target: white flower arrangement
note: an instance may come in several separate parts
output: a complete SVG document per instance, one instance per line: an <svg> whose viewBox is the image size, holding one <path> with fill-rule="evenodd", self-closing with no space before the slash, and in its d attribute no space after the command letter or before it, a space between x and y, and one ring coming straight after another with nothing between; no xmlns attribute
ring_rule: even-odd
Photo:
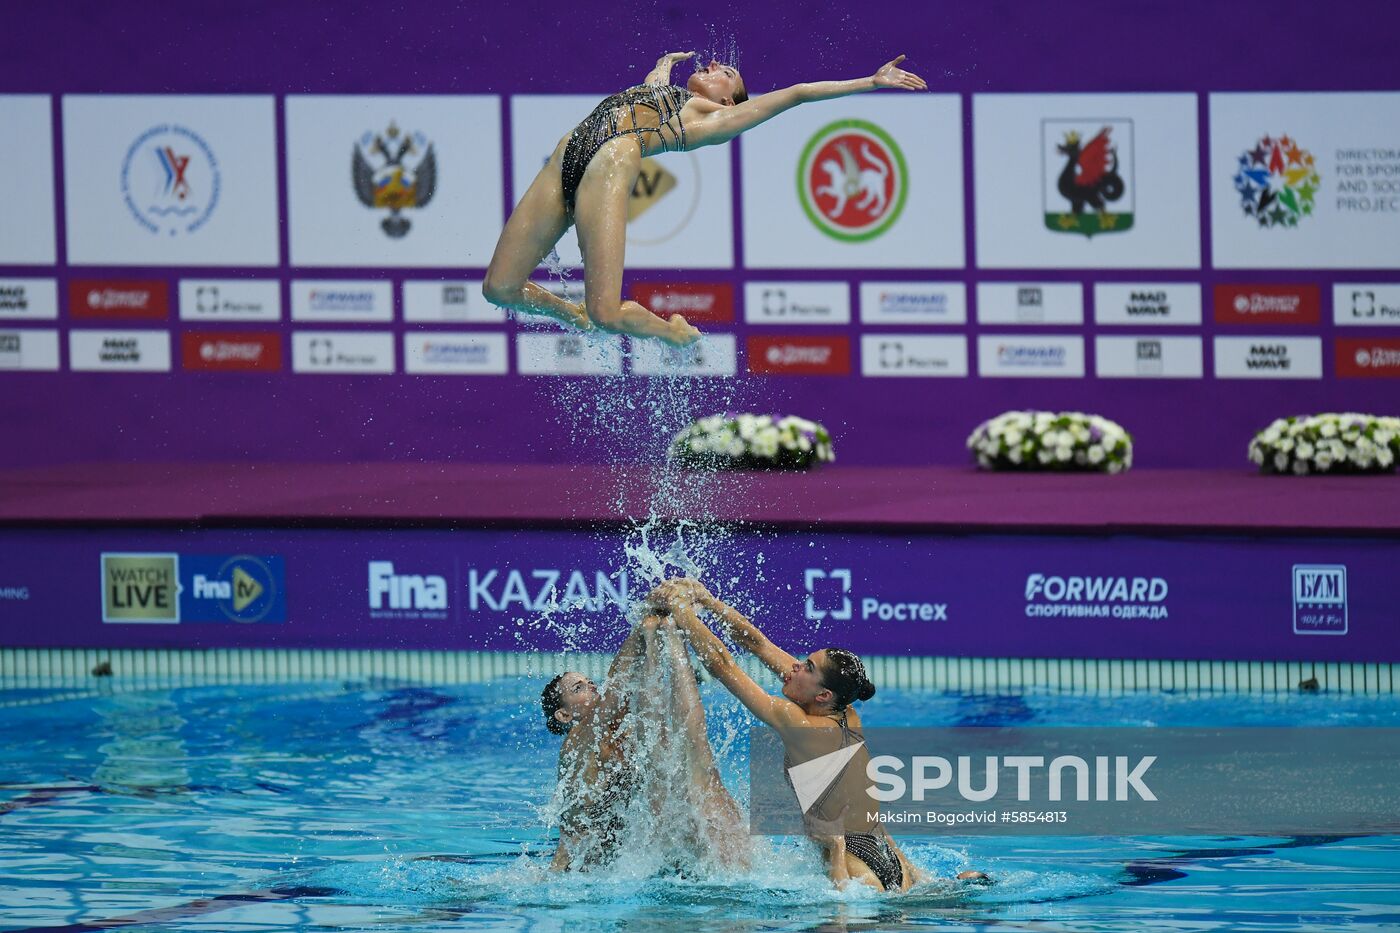
<svg viewBox="0 0 1400 933"><path fill-rule="evenodd" d="M1400 417L1384 417L1348 412L1279 418L1255 435L1248 447L1248 458L1266 473L1305 475L1312 473L1391 473L1400 457Z"/></svg>
<svg viewBox="0 0 1400 933"><path fill-rule="evenodd" d="M1008 411L979 425L965 442L982 470L1011 470L1119 473L1132 467L1132 437L1118 424L1101 416L1077 412Z"/></svg>
<svg viewBox="0 0 1400 933"><path fill-rule="evenodd" d="M801 470L835 459L830 433L821 424L795 416L745 414L719 414L699 419L680 432L670 444L669 459L678 465L708 469L766 469Z"/></svg>

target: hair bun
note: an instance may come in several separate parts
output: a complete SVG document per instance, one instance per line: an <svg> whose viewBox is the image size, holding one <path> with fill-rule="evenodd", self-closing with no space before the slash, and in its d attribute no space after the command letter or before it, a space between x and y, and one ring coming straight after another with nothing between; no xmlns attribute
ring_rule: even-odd
<svg viewBox="0 0 1400 933"><path fill-rule="evenodd" d="M865 701L870 699L876 694L876 687L867 679L863 679L858 686L856 695L858 700Z"/></svg>

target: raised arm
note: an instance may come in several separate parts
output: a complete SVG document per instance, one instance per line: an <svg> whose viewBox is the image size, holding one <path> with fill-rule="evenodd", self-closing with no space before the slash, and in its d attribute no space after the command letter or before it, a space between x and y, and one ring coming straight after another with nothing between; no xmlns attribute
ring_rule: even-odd
<svg viewBox="0 0 1400 933"><path fill-rule="evenodd" d="M599 710L600 720L608 729L614 727L627 713L625 691L618 689L618 681L626 675L637 661L645 655L645 645L643 639L643 624L637 624L632 630L621 645L609 667L604 681L601 705Z"/></svg>
<svg viewBox="0 0 1400 933"><path fill-rule="evenodd" d="M788 700L770 695L741 670L726 647L704 624L688 604L679 603L671 605L671 614L678 627L686 636L704 666L719 681L762 722L780 730L795 724L795 719L801 716L800 710Z"/></svg>
<svg viewBox="0 0 1400 933"><path fill-rule="evenodd" d="M801 103L820 101L883 88L895 88L909 90L927 90L927 84L918 76L897 67L906 57L901 55L883 66L872 76L849 80L803 83L758 96L736 105L717 107L687 129L687 148L725 143L745 131Z"/></svg>
<svg viewBox="0 0 1400 933"><path fill-rule="evenodd" d="M672 581L676 589L692 598L697 606L712 614L731 638L742 648L757 657L763 664L780 677L792 670L797 661L794 657L770 641L755 624L735 609L714 596L700 581L686 578Z"/></svg>
<svg viewBox="0 0 1400 933"><path fill-rule="evenodd" d="M671 71L675 64L693 57L696 53L692 52L682 52L668 53L660 58L646 79L645 84L652 85L668 85L671 80Z"/></svg>

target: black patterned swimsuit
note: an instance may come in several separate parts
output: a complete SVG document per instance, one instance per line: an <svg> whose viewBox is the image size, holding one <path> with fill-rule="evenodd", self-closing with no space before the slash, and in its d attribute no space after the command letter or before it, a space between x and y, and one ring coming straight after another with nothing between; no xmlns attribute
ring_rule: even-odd
<svg viewBox="0 0 1400 933"><path fill-rule="evenodd" d="M604 99L572 132L563 154L561 168L564 199L570 215L574 212L577 189L591 160L606 142L625 135L636 136L644 155L684 150L686 146L685 128L680 118L681 110L693 95L686 88L670 85L639 85ZM638 109L652 111L657 116L657 126L638 125Z"/></svg>

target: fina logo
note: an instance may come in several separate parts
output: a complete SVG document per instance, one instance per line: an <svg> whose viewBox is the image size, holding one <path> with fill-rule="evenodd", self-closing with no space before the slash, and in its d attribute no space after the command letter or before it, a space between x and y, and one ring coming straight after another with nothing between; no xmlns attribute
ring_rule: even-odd
<svg viewBox="0 0 1400 933"><path fill-rule="evenodd" d="M406 575L396 574L392 561L370 561L368 565L369 579L369 605L375 617L392 617L406 613L428 612L437 615L444 613L447 608L447 585L444 577L436 575Z"/></svg>
<svg viewBox="0 0 1400 933"><path fill-rule="evenodd" d="M854 618L854 603L851 597L852 575L849 568L827 570L807 568L804 574L804 583L807 595L805 603L805 618L819 622L829 618L840 622ZM875 619L882 621L948 621L948 604L925 602L895 602L867 596L860 599L860 618L864 621Z"/></svg>

